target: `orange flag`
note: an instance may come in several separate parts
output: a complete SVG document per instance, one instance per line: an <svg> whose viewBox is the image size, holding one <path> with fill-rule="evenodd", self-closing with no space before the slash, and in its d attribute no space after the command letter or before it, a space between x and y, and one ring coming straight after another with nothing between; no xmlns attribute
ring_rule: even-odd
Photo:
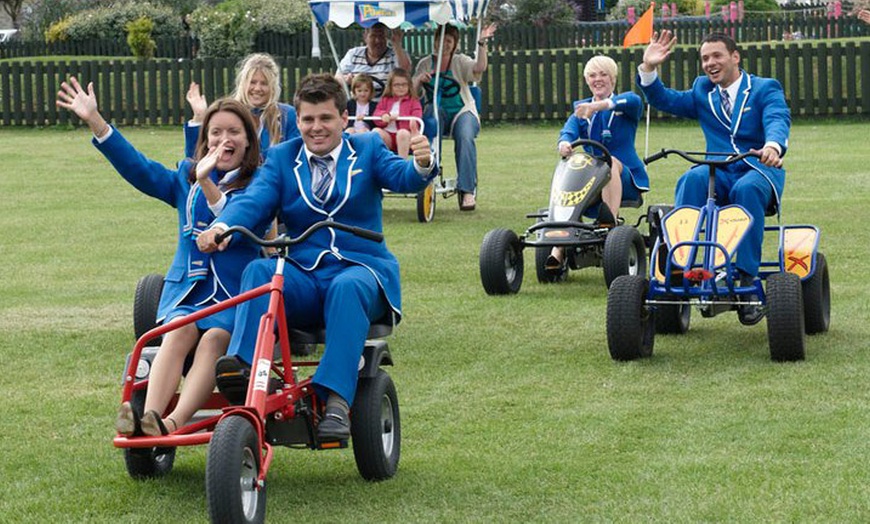
<svg viewBox="0 0 870 524"><path fill-rule="evenodd" d="M649 43L651 39L653 31L653 17L655 4L653 1L649 8L629 30L624 37L623 47L626 48L632 45Z"/></svg>

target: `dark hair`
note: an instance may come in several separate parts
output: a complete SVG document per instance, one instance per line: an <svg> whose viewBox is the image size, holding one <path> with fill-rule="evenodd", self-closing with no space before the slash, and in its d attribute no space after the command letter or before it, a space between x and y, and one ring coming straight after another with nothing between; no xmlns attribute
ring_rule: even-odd
<svg viewBox="0 0 870 524"><path fill-rule="evenodd" d="M724 44L729 54L732 54L739 51L737 44L733 38L726 34L717 32L706 35L701 42L699 48L706 43L720 42Z"/></svg>
<svg viewBox="0 0 870 524"><path fill-rule="evenodd" d="M220 112L227 112L236 115L242 122L248 142L248 147L239 167L240 171L239 176L227 187L232 188L246 187L260 163L260 147L257 126L249 109L242 103L232 98L226 97L217 100L210 105L204 115L200 133L195 148L194 160L199 161L208 153L208 143L210 122L213 116ZM188 179L192 184L196 179L196 163L191 168Z"/></svg>
<svg viewBox="0 0 870 524"><path fill-rule="evenodd" d="M441 32L443 32L446 36L450 36L454 39L455 45L454 49L458 48L461 42L459 29L455 26L450 24L445 24L441 31L436 31L436 38L440 40Z"/></svg>
<svg viewBox="0 0 870 524"><path fill-rule="evenodd" d="M333 75L326 73L319 74L311 74L305 77L301 80L294 97L294 105L299 112L302 102L313 104L318 104L332 100L340 113L344 113L347 109L347 95L343 86Z"/></svg>

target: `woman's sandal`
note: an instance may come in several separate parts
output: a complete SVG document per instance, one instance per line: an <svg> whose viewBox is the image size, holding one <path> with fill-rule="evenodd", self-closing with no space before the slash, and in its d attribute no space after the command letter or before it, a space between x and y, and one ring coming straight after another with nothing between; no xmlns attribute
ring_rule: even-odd
<svg viewBox="0 0 870 524"><path fill-rule="evenodd" d="M459 207L461 211L471 211L475 209L476 205L476 199L473 193L460 192L459 200L460 204ZM465 198L468 196L470 198Z"/></svg>
<svg viewBox="0 0 870 524"><path fill-rule="evenodd" d="M155 410L150 410L143 415L141 421L141 430L144 435L149 436L165 436L170 434L170 432L164 423L160 415ZM171 422L174 427L173 431L177 430L177 425L171 417L166 419Z"/></svg>
<svg viewBox="0 0 870 524"><path fill-rule="evenodd" d="M134 436L144 436L141 424L141 420L137 412L129 401L121 403L115 423L115 429L119 434L127 437Z"/></svg>

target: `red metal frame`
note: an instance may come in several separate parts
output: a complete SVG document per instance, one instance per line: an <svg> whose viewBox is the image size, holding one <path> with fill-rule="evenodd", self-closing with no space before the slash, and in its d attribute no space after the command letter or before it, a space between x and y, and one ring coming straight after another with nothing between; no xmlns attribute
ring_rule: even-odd
<svg viewBox="0 0 870 524"><path fill-rule="evenodd" d="M213 314L266 294L271 294L268 309L261 318L252 363L252 372L245 404L241 406L228 406L220 394L214 394L207 407L223 409L221 413L182 427L165 436L147 437L127 437L119 435L113 439L113 446L121 448L177 447L204 444L210 441L214 429L220 421L229 416L244 416L256 428L261 446L259 480L264 481L273 456L273 448L265 439L265 423L267 415L278 412L284 420L296 416L295 405L298 400L309 396L313 397L315 410L319 409L309 378L298 381L294 375L287 322L285 314L283 292L284 279L283 272L284 260L279 258L275 273L270 282L187 316L181 317L149 331L137 340L124 375L122 394L122 402L130 401L134 390L147 388L148 380L135 381L135 373L145 344L152 339ZM268 394L269 376L273 371L282 376L284 387L279 392ZM282 360L282 366L274 365L275 327L276 319ZM299 366L316 366L319 362L308 361L295 364Z"/></svg>

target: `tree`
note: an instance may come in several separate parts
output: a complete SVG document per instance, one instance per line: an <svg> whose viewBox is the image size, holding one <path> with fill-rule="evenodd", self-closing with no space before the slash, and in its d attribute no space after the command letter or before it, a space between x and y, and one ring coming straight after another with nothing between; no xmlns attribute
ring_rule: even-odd
<svg viewBox="0 0 870 524"><path fill-rule="evenodd" d="M21 11L24 0L1 0L3 9L10 18L14 29L20 29L19 20L21 13Z"/></svg>

